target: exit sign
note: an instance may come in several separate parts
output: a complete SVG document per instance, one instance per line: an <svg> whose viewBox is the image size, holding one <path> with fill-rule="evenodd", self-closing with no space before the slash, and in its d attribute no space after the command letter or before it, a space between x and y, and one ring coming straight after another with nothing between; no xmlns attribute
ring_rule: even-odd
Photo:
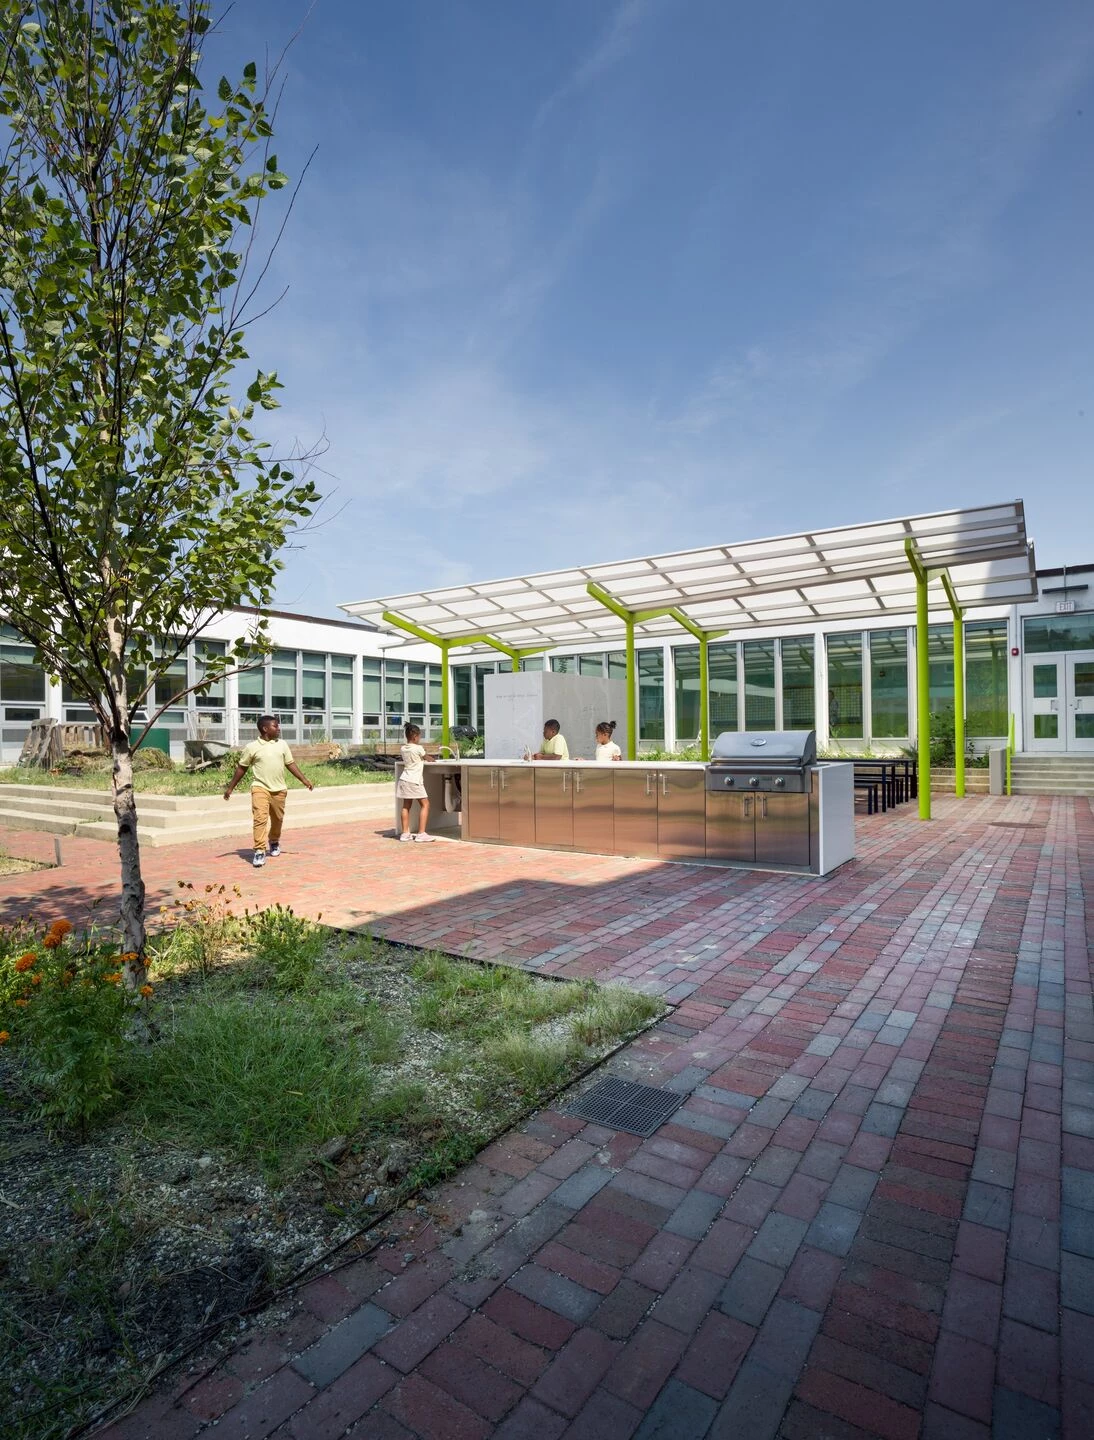
<svg viewBox="0 0 1094 1440"><path fill-rule="evenodd" d="M1073 613L1076 608L1076 602L1067 600L1056 602L1055 607L1056 614L1066 614Z"/></svg>

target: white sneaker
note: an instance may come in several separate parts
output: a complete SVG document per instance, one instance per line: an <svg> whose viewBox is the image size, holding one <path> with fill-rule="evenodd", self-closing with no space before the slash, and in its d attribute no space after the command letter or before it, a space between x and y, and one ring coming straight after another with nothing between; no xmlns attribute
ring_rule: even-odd
<svg viewBox="0 0 1094 1440"><path fill-rule="evenodd" d="M260 868L266 863L266 855L265 850L255 849L252 862L254 868Z"/></svg>
<svg viewBox="0 0 1094 1440"><path fill-rule="evenodd" d="M419 842L432 842L437 838L433 835L425 832L419 832L413 836L414 841Z"/></svg>
<svg viewBox="0 0 1094 1440"><path fill-rule="evenodd" d="M268 851L268 858L274 858L280 856L281 852L280 846L278 842L272 842Z"/></svg>
<svg viewBox="0 0 1094 1440"><path fill-rule="evenodd" d="M400 842L409 842L414 838L410 832L402 832L398 838Z"/></svg>

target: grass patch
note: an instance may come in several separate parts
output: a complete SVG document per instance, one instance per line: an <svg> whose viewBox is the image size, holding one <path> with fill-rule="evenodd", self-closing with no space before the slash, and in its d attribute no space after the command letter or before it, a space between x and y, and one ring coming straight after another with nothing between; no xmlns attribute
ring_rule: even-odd
<svg viewBox="0 0 1094 1440"><path fill-rule="evenodd" d="M44 1128L33 1058L34 1030L0 1017L12 1038L0 1048L0 1160L4 1168L4 1231L0 1246L0 1382L15 1398L4 1419L12 1440L57 1440L205 1324L237 1313L387 1211L443 1179L664 1009L659 1000L585 982L555 982L504 966L483 966L334 933L276 907L256 917L236 913L234 891L212 886L207 890L180 889L173 925L153 945L155 1043L121 1039L111 1050L116 1107L84 1136ZM15 999L33 971L16 965L36 937L26 926L0 933L0 967L11 966ZM73 933L49 954L63 967L88 943ZM440 1202L428 1223L447 1224Z"/></svg>

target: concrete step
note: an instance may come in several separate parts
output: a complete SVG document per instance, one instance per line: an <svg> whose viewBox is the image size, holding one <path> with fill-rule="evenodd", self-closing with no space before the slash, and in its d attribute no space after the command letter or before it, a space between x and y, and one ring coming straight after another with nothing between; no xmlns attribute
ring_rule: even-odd
<svg viewBox="0 0 1094 1440"><path fill-rule="evenodd" d="M116 824L110 798L101 791L74 790L30 785L0 787L0 826L101 839L113 843L116 839ZM227 803L220 795L189 797L137 795L138 833L142 843L152 846L249 834L250 810L248 791L240 791ZM288 804L289 823L302 828L386 818L393 815L394 786L391 782L369 785L329 787L312 792L293 790Z"/></svg>

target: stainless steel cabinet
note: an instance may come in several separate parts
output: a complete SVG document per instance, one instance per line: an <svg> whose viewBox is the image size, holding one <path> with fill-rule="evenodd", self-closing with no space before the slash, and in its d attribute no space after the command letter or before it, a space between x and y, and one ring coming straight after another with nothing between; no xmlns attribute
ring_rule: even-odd
<svg viewBox="0 0 1094 1440"><path fill-rule="evenodd" d="M741 793L713 792L706 793L706 853L708 858L744 862L806 866L810 864L809 795L760 792Z"/></svg>
<svg viewBox="0 0 1094 1440"><path fill-rule="evenodd" d="M573 846L579 850L609 853L613 850L615 829L613 821L613 769L611 765L603 765L598 769L573 769L572 774Z"/></svg>
<svg viewBox="0 0 1094 1440"><path fill-rule="evenodd" d="M557 848L572 848L574 843L572 777L570 767L560 764L549 767L537 767L534 772L535 843L542 846Z"/></svg>
<svg viewBox="0 0 1094 1440"><path fill-rule="evenodd" d="M708 858L741 862L755 861L756 842L754 809L756 797L749 793L713 791L706 793L706 854Z"/></svg>
<svg viewBox="0 0 1094 1440"><path fill-rule="evenodd" d="M499 793L498 770L493 767L468 767L464 770L465 779L463 801L465 813L465 832L470 840L499 840Z"/></svg>
<svg viewBox="0 0 1094 1440"><path fill-rule="evenodd" d="M658 801L656 772L652 770L633 770L614 767L612 776L614 788L614 853L625 855L654 856L658 853Z"/></svg>
<svg viewBox="0 0 1094 1440"><path fill-rule="evenodd" d="M674 858L696 858L705 855L705 772L697 770L680 771L657 771L656 776L657 800L657 849L659 855Z"/></svg>
<svg viewBox="0 0 1094 1440"><path fill-rule="evenodd" d="M498 768L498 838L505 843L530 846L536 844L534 776L531 770L525 767L506 766Z"/></svg>
<svg viewBox="0 0 1094 1440"><path fill-rule="evenodd" d="M754 797L756 813L756 860L760 862L809 866L810 860L809 795L794 793L762 793Z"/></svg>

